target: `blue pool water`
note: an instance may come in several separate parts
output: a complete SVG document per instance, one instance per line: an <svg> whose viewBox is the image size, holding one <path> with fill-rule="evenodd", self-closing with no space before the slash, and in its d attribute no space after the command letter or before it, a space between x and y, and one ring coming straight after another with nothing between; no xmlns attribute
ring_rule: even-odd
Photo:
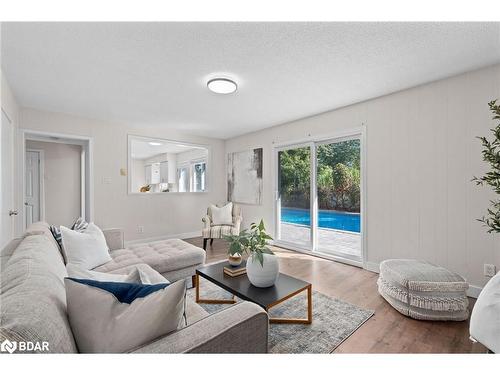
<svg viewBox="0 0 500 375"><path fill-rule="evenodd" d="M360 214L352 213L345 213L337 211L323 210L319 210L319 222L318 224L320 228L325 228L342 230L356 232L360 233ZM281 221L284 222L309 226L310 224L310 211L305 209L285 208L281 208Z"/></svg>

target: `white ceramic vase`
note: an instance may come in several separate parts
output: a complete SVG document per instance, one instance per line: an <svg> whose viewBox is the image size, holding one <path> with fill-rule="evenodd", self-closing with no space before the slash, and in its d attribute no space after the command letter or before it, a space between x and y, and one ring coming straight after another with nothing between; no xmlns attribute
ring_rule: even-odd
<svg viewBox="0 0 500 375"><path fill-rule="evenodd" d="M263 254L263 264L262 266L256 256L253 254L247 259L246 267L247 275L252 285L262 288L273 286L276 281L278 277L279 273L279 264L278 259L275 255L267 254Z"/></svg>

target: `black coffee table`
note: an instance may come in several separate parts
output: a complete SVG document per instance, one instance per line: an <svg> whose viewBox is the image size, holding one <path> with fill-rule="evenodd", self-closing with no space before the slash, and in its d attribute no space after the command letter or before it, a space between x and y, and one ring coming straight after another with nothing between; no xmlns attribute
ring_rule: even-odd
<svg viewBox="0 0 500 375"><path fill-rule="evenodd" d="M223 268L230 265L227 261L215 264L205 266L196 270L196 303L221 304L231 304L236 302L234 296L257 304L267 311L272 307L304 291L307 291L307 318L270 318L270 323L307 324L312 324L312 284L293 277L280 273L278 278L274 286L266 288L259 288L252 285L249 280L246 274L239 276L231 277L223 273ZM227 291L233 294L233 299L225 300L204 299L200 298L200 276L206 279Z"/></svg>

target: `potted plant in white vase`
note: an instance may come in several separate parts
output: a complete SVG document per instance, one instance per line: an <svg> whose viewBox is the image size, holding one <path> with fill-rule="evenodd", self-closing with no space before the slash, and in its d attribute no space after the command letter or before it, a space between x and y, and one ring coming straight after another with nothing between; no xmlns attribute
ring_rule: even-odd
<svg viewBox="0 0 500 375"><path fill-rule="evenodd" d="M247 275L252 285L263 288L273 286L279 274L279 263L277 258L268 246L268 241L273 239L266 232L264 222L261 220L259 224L252 223L249 230L242 230L239 235L229 235L224 237L229 243L228 255L232 256L239 254L249 254L247 261L246 266Z"/></svg>

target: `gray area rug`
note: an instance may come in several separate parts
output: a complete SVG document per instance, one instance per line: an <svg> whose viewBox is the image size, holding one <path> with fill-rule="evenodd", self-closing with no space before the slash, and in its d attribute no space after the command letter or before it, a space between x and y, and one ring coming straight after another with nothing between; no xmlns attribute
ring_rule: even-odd
<svg viewBox="0 0 500 375"><path fill-rule="evenodd" d="M269 339L269 353L330 353L354 332L373 315L374 311L364 309L338 299L329 297L321 293L313 291L313 321L311 325L293 324L270 324ZM307 296L304 292L270 309L269 315L273 317L306 317ZM200 294L202 298L221 299L232 298L230 294L205 279L200 278ZM206 311L212 314L228 307L228 305L200 304ZM190 289L186 298L195 299L195 289Z"/></svg>

